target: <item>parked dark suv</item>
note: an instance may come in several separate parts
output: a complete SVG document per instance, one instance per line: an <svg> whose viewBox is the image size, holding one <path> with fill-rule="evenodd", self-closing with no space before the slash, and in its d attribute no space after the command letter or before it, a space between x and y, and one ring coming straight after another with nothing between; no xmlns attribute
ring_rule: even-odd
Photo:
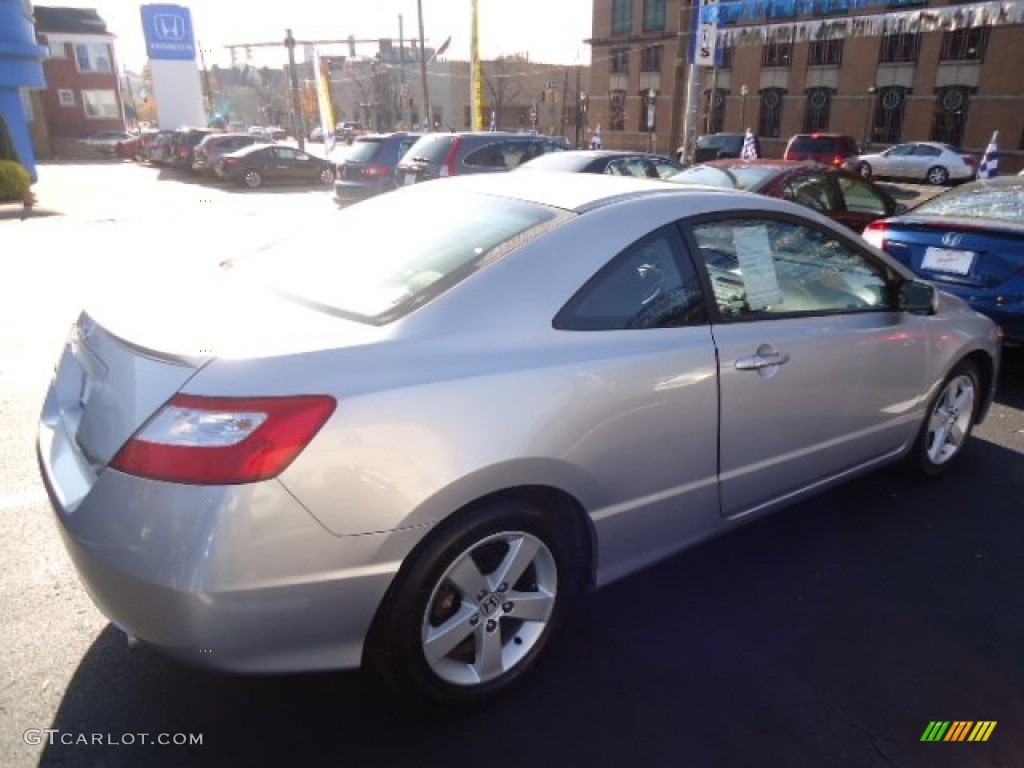
<svg viewBox="0 0 1024 768"><path fill-rule="evenodd" d="M422 136L418 133L396 132L391 133L356 137L350 149L336 167L335 198L338 203L354 202L393 189L397 186L396 168L403 156Z"/></svg>
<svg viewBox="0 0 1024 768"><path fill-rule="evenodd" d="M694 163L701 163L718 159L739 158L741 153L746 133L716 133L699 136L696 141L694 152ZM754 139L758 157L762 156L760 145L756 135ZM681 148L677 153L677 159L683 161L678 157L682 152Z"/></svg>
<svg viewBox="0 0 1024 768"><path fill-rule="evenodd" d="M841 134L823 133L795 134L788 143L782 159L789 160L811 160L836 167L843 167L847 159L858 155L859 151L856 141L850 136Z"/></svg>
<svg viewBox="0 0 1024 768"><path fill-rule="evenodd" d="M402 159L398 167L398 184L403 185L450 176L479 173L506 172L535 157L551 152L569 150L569 143L563 138L526 134L499 132L462 132L458 133L434 133L425 135L414 144Z"/></svg>

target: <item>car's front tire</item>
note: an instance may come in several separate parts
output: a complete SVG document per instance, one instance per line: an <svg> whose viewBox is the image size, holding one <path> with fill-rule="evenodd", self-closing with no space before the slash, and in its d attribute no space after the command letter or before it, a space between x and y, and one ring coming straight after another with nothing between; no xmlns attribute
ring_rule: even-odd
<svg viewBox="0 0 1024 768"><path fill-rule="evenodd" d="M329 168L325 168L321 170L319 178L320 182L325 185L332 185L335 179L334 172Z"/></svg>
<svg viewBox="0 0 1024 768"><path fill-rule="evenodd" d="M981 379L976 365L969 361L962 361L948 375L929 405L926 417L911 453L907 458L908 467L917 475L927 477L937 476L949 471L962 454L977 418L982 398Z"/></svg>
<svg viewBox="0 0 1024 768"><path fill-rule="evenodd" d="M872 168L870 164L866 162L860 162L857 167L857 172L862 178L867 180L871 179L873 173Z"/></svg>
<svg viewBox="0 0 1024 768"><path fill-rule="evenodd" d="M549 641L578 586L578 570L571 556L570 533L540 508L522 501L504 500L459 515L435 530L399 576L372 636L368 655L379 671L409 698L417 702L446 705L467 705L495 695L522 677L533 665Z"/></svg>
<svg viewBox="0 0 1024 768"><path fill-rule="evenodd" d="M262 185L263 181L262 175L257 171L252 168L244 173L243 182L245 186L251 189L259 188Z"/></svg>

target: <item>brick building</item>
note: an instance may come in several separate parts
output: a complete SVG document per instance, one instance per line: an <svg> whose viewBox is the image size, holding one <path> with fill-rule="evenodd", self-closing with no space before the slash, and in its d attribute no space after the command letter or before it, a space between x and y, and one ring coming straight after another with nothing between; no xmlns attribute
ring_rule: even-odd
<svg viewBox="0 0 1024 768"><path fill-rule="evenodd" d="M749 127L759 134L765 156L780 156L789 136L800 131L834 131L882 145L931 138L980 152L996 129L1005 158L1004 172L1024 166L1024 82L1018 71L1024 62L1024 3L953 3L942 0L772 0L757 3L726 1L718 6L719 67L700 67L700 96L696 132L739 131ZM645 148L652 132L659 151L667 152L675 79L674 64L685 5L678 0L593 0L591 123L600 123L605 147ZM648 99L654 90L654 126L648 125Z"/></svg>
<svg viewBox="0 0 1024 768"><path fill-rule="evenodd" d="M108 32L105 22L94 9L35 6L36 33L40 44L49 48L49 58L43 63L47 87L40 93L43 115L51 141L82 138L101 130L124 130L124 116L114 48L115 37Z"/></svg>

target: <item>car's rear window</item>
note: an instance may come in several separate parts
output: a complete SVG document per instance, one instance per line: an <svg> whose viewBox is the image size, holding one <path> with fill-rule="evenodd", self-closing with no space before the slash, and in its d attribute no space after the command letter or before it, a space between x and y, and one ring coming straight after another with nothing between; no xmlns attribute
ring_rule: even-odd
<svg viewBox="0 0 1024 768"><path fill-rule="evenodd" d="M443 163L452 144L457 137L449 135L434 135L421 138L412 146L402 160L420 159L439 164Z"/></svg>
<svg viewBox="0 0 1024 768"><path fill-rule="evenodd" d="M779 169L768 166L753 166L735 165L725 168L708 165L697 165L689 168L669 178L672 182L698 184L746 190L753 189L776 173Z"/></svg>
<svg viewBox="0 0 1024 768"><path fill-rule="evenodd" d="M799 136L794 138L789 147L790 151L798 152L819 153L832 153L836 143L833 138L829 138L805 136Z"/></svg>
<svg viewBox="0 0 1024 768"><path fill-rule="evenodd" d="M742 137L726 135L709 135L698 138L697 147L704 149L711 149L736 148L742 146Z"/></svg>
<svg viewBox="0 0 1024 768"><path fill-rule="evenodd" d="M951 217L988 219L1020 225L1024 220L1024 178L1018 183L991 185L983 184L971 185L955 189L923 203L914 209L910 215L924 215L938 217Z"/></svg>
<svg viewBox="0 0 1024 768"><path fill-rule="evenodd" d="M418 185L346 208L254 254L225 263L225 268L236 268L278 293L311 306L364 322L383 324L415 309L465 279L503 246L522 241L528 232L568 214L534 203L461 191L454 192Z"/></svg>
<svg viewBox="0 0 1024 768"><path fill-rule="evenodd" d="M345 159L348 161L359 162L367 162L372 161L381 150L383 146L382 140L376 139L367 139L363 140L356 140L353 144L350 152L348 152Z"/></svg>

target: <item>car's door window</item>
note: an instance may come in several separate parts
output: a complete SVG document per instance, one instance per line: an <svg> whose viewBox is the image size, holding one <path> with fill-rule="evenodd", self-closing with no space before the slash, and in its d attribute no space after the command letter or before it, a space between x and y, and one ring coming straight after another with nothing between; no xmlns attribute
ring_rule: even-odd
<svg viewBox="0 0 1024 768"><path fill-rule="evenodd" d="M703 323L707 321L707 311L702 290L691 261L684 255L681 239L675 227L669 226L656 231L627 248L583 286L559 313L555 320L555 327L564 330L613 330L662 328Z"/></svg>
<svg viewBox="0 0 1024 768"><path fill-rule="evenodd" d="M884 268L833 235L792 221L744 218L702 222L692 228L700 259L706 267L719 313L729 319L754 319L784 314L862 311L889 308L890 298Z"/></svg>
<svg viewBox="0 0 1024 768"><path fill-rule="evenodd" d="M918 145L914 148L913 155L916 157L937 157L941 155L941 150L935 147L927 145Z"/></svg>
<svg viewBox="0 0 1024 768"><path fill-rule="evenodd" d="M289 148L277 147L274 150L275 156L278 160L286 162L295 161L297 154L295 150Z"/></svg>
<svg viewBox="0 0 1024 768"><path fill-rule="evenodd" d="M893 157L904 156L912 154L914 149L913 145L897 145L884 152L883 155L887 157Z"/></svg>
<svg viewBox="0 0 1024 768"><path fill-rule="evenodd" d="M605 173L610 175L645 178L648 177L646 165L642 159L633 157L614 160L609 162L605 169Z"/></svg>
<svg viewBox="0 0 1024 768"><path fill-rule="evenodd" d="M848 212L868 214L880 217L888 215L889 211L885 200L878 191L866 182L857 179L844 176L839 176L837 181L845 203L845 208Z"/></svg>
<svg viewBox="0 0 1024 768"><path fill-rule="evenodd" d="M824 213L835 211L841 208L837 191L830 178L825 172L811 172L796 176L787 183L784 194L785 199L791 200L814 210Z"/></svg>
<svg viewBox="0 0 1024 768"><path fill-rule="evenodd" d="M498 144L489 144L469 154L465 160L465 165L470 166L497 168L506 168L505 157Z"/></svg>

